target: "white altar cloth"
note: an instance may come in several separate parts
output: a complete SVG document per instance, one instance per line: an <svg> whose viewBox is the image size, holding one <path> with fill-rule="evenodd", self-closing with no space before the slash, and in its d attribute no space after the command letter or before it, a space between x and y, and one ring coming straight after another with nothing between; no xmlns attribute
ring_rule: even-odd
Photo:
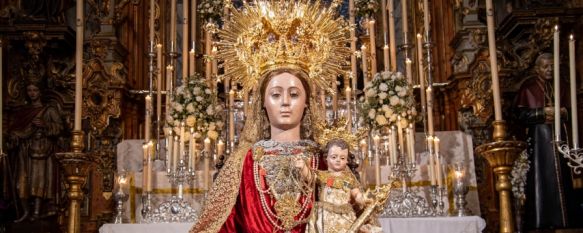
<svg viewBox="0 0 583 233"><path fill-rule="evenodd" d="M379 219L384 233L408 233L412 232L419 233L480 233L484 229L486 224L484 220L477 216L470 216L466 217L442 217L420 218L383 218ZM104 224L99 230L100 233L132 233L136 232L145 233L187 233L193 224L191 223L159 223L155 224Z"/></svg>

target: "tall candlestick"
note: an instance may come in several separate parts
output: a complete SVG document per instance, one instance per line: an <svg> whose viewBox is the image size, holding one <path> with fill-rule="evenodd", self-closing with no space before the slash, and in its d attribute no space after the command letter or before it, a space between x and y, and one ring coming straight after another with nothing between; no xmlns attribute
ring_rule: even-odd
<svg viewBox="0 0 583 233"><path fill-rule="evenodd" d="M174 52L175 52L176 40L176 33L177 35L176 26L177 17L176 14L176 0L171 0L170 19L170 35L171 51Z"/></svg>
<svg viewBox="0 0 583 233"><path fill-rule="evenodd" d="M188 52L189 36L189 27L188 23L189 23L188 17L189 13L188 0L183 0L183 8L182 29L182 78L183 82L188 79L187 78L189 73L189 56L187 56Z"/></svg>
<svg viewBox="0 0 583 233"><path fill-rule="evenodd" d="M84 30L84 0L78 0L76 3L76 36L75 59L75 100L74 107L75 105L74 124L74 131L81 131L82 115L82 104L83 64L83 52Z"/></svg>
<svg viewBox="0 0 583 233"><path fill-rule="evenodd" d="M561 138L560 117L560 68L559 59L560 55L559 48L559 31L558 26L556 24L554 34L554 55L553 53L554 61L554 65L553 69L554 73L554 121L555 140L558 142Z"/></svg>
<svg viewBox="0 0 583 233"><path fill-rule="evenodd" d="M494 20L494 10L492 4L492 0L486 0L487 21L488 35L488 40L490 63L490 68L492 79L492 90L494 103L495 117L495 121L501 121L502 119L500 92L498 73L497 58L497 53L495 37Z"/></svg>
<svg viewBox="0 0 583 233"><path fill-rule="evenodd" d="M574 37L571 33L569 43L569 57L570 79L570 85L571 107L572 134L573 146L575 150L579 148L578 129L578 117L577 98L577 94L576 89L577 85L576 78L575 52L575 42Z"/></svg>
<svg viewBox="0 0 583 233"><path fill-rule="evenodd" d="M388 6L387 6L389 14L389 35L390 55L391 71L396 72L397 70L397 57L396 42L395 35L394 4L393 0L388 0Z"/></svg>
<svg viewBox="0 0 583 233"><path fill-rule="evenodd" d="M377 135L376 134L373 138L374 143L375 147L374 161L375 165L375 178L376 186L379 187L381 182L380 173L380 161L379 157L380 149L380 137Z"/></svg>
<svg viewBox="0 0 583 233"><path fill-rule="evenodd" d="M402 3L401 7L402 11L402 22L403 38L404 44L407 44L408 42L408 19L408 11L407 0L402 0L401 3Z"/></svg>
<svg viewBox="0 0 583 233"><path fill-rule="evenodd" d="M376 48L376 37L375 24L375 20L370 20L369 23L369 29L368 27L370 38L370 43L371 71L371 75L374 76L377 72L377 67Z"/></svg>
<svg viewBox="0 0 583 233"><path fill-rule="evenodd" d="M368 77L368 63L367 59L368 55L367 48L364 44L363 46L362 44L361 49L362 67L364 82L367 83L369 82L371 78Z"/></svg>
<svg viewBox="0 0 583 233"><path fill-rule="evenodd" d="M346 87L345 91L346 103L346 112L347 126L347 130L350 131L352 130L352 121L351 102L351 94L352 90L350 87Z"/></svg>

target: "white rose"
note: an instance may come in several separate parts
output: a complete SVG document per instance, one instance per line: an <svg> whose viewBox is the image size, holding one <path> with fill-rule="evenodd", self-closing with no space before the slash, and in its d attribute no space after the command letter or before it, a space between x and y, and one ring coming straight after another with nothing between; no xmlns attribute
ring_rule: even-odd
<svg viewBox="0 0 583 233"><path fill-rule="evenodd" d="M374 97L376 94L375 90L371 88L372 89L367 89L366 94L367 97Z"/></svg>
<svg viewBox="0 0 583 233"><path fill-rule="evenodd" d="M398 92L398 96L403 97L407 94L406 90L403 90Z"/></svg>
<svg viewBox="0 0 583 233"><path fill-rule="evenodd" d="M388 89L388 85L385 83L381 83L379 87L380 90L384 92L386 92Z"/></svg>
<svg viewBox="0 0 583 233"><path fill-rule="evenodd" d="M396 106L399 102L400 99L396 96L391 96L389 100L391 105L394 106Z"/></svg>
<svg viewBox="0 0 583 233"><path fill-rule="evenodd" d="M207 94L211 94L211 90L207 88L206 90L205 88L205 93Z"/></svg>
<svg viewBox="0 0 583 233"><path fill-rule="evenodd" d="M382 93L378 93L380 94L378 95L381 100L383 100L387 98L387 93L385 92L380 92Z"/></svg>
<svg viewBox="0 0 583 233"><path fill-rule="evenodd" d="M393 115L393 110L391 109L387 109L389 110L385 111L385 117L389 118L390 117Z"/></svg>
<svg viewBox="0 0 583 233"><path fill-rule="evenodd" d="M193 103L189 103L186 108L188 112L194 112L195 110L194 105Z"/></svg>
<svg viewBox="0 0 583 233"><path fill-rule="evenodd" d="M201 92L201 91L200 87L195 87L193 90L193 94L195 95L199 95Z"/></svg>
<svg viewBox="0 0 583 233"><path fill-rule="evenodd" d="M378 124L382 126L382 125L386 125L388 123L386 118L382 115L377 115L375 119L377 123Z"/></svg>
<svg viewBox="0 0 583 233"><path fill-rule="evenodd" d="M206 111L207 114L209 115L213 115L214 114L214 110L213 110L212 106L209 106Z"/></svg>
<svg viewBox="0 0 583 233"><path fill-rule="evenodd" d="M195 98L197 102L199 102L203 101L203 98L199 96L198 96Z"/></svg>
<svg viewBox="0 0 583 233"><path fill-rule="evenodd" d="M181 104L177 104L174 106L176 111L178 112L182 112L183 110L183 106Z"/></svg>
<svg viewBox="0 0 583 233"><path fill-rule="evenodd" d="M176 90L176 94L178 95L182 95L184 90L184 87L183 86L179 86Z"/></svg>
<svg viewBox="0 0 583 233"><path fill-rule="evenodd" d="M381 105L383 106L381 107L383 111L388 112L386 111L390 110L388 105L384 104L385 105Z"/></svg>

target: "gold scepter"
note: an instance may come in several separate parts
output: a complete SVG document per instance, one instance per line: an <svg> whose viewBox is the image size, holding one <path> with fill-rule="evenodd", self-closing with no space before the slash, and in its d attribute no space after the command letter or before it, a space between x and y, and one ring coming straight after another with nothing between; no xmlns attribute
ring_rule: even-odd
<svg viewBox="0 0 583 233"><path fill-rule="evenodd" d="M389 197L392 187L393 189L394 180L390 179L388 184L382 185L380 186L371 193L374 199L373 203L369 204L362 213L353 223L347 232L350 233L354 233L358 232L359 228L366 223L371 216L376 212L382 210L382 209Z"/></svg>

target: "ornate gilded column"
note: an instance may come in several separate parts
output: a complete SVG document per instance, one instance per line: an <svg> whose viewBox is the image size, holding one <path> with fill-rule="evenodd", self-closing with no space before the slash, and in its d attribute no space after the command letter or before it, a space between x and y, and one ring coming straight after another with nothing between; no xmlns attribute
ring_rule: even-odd
<svg viewBox="0 0 583 233"><path fill-rule="evenodd" d="M80 205L83 200L83 193L82 188L85 184L89 169L92 162L91 157L82 152L84 148L84 135L82 131L73 131L73 136L71 144L72 152L57 153L56 157L59 162L64 173L67 184L67 194L69 201L69 209L67 233L76 233L80 232Z"/></svg>
<svg viewBox="0 0 583 233"><path fill-rule="evenodd" d="M514 162L522 151L526 148L526 143L521 141L516 141L506 140L506 128L505 121L495 121L492 123L493 127L493 142L483 144L476 148L476 153L482 155L488 162L492 168L496 178L496 189L499 194L499 206L500 228L500 233L514 233L514 220L512 212L511 193L511 184L509 176Z"/></svg>

